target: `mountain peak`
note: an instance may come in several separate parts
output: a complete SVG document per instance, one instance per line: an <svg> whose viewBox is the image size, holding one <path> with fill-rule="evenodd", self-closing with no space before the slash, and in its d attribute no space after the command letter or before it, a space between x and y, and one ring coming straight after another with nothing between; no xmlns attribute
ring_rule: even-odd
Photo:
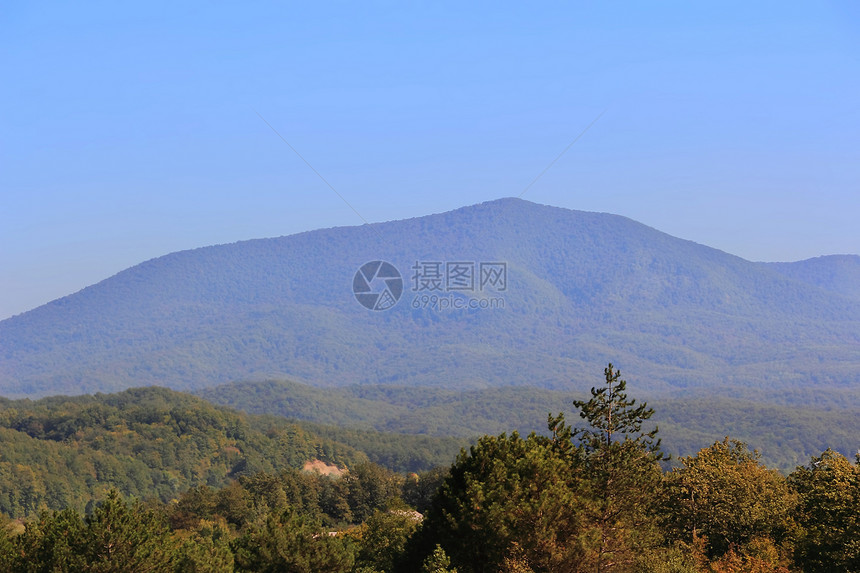
<svg viewBox="0 0 860 573"><path fill-rule="evenodd" d="M19 396L107 391L152 384L188 390L240 379L290 378L321 386L380 383L478 388L501 385L532 385L560 389L581 388L609 360L636 374L649 392L673 392L720 386L838 384L860 381L858 346L860 304L774 266L750 262L708 247L672 237L622 216L549 207L518 198L503 198L435 215L358 227L345 227L184 251L147 261L73 295L0 322L0 395ZM829 259L797 266L836 265L849 280L856 260ZM366 262L385 261L389 266L373 264L361 279L357 278Z"/></svg>

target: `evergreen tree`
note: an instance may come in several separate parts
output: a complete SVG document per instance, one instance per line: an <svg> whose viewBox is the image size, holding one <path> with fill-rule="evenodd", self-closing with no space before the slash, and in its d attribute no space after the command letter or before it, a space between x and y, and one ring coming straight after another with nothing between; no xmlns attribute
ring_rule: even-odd
<svg viewBox="0 0 860 573"><path fill-rule="evenodd" d="M348 502L352 518L357 522L364 522L378 509L386 507L391 500L400 496L403 480L391 471L372 463L361 463L354 466L344 478L348 494Z"/></svg>
<svg viewBox="0 0 860 573"><path fill-rule="evenodd" d="M40 573L68 572L82 570L86 564L79 544L83 533L84 523L79 514L73 510L69 509L57 512L43 512L37 520L27 523L24 532L14 539L16 554L9 571L17 572Z"/></svg>
<svg viewBox="0 0 860 573"><path fill-rule="evenodd" d="M83 520L78 513L70 509L52 513L43 513L38 520L28 524L23 534L14 540L17 551L17 561L9 570L32 573L51 572L121 573L131 571L142 573L172 572L177 545L163 516L146 508L139 502L126 504L115 490L110 492L107 499L94 510L93 514Z"/></svg>
<svg viewBox="0 0 860 573"><path fill-rule="evenodd" d="M405 482L403 486L402 497L405 502L420 512L425 512L432 502L432 500L441 485L449 474L449 466L444 467L440 466L427 471L416 474L412 474Z"/></svg>
<svg viewBox="0 0 860 573"><path fill-rule="evenodd" d="M462 451L429 508L425 522L409 549L425 559L438 542L461 572L535 571L560 572L626 570L634 569L637 554L657 543L657 533L652 515L657 499L662 473L658 462L664 459L655 430L644 433L642 426L654 411L626 398L626 384L611 364L605 370L605 386L592 389L592 400L573 402L589 425L573 429L565 423L563 414L548 417L549 438L533 434L524 440L517 434L481 438L468 452ZM413 558L412 571L422 562Z"/></svg>
<svg viewBox="0 0 860 573"><path fill-rule="evenodd" d="M657 428L645 433L641 427L654 413L645 403L637 406L635 400L627 398L626 383L611 363L604 370L605 382L602 387L592 387L590 400L572 402L588 425L571 431L564 425L562 417L550 419L550 428L555 436L565 437L570 434L573 443L579 445L590 494L588 498L587 513L590 529L590 550L593 569L598 572L631 568L638 552L656 543L656 532L650 515L657 502L662 473L658 462L667 459L660 450L660 440L656 438Z"/></svg>
<svg viewBox="0 0 860 573"><path fill-rule="evenodd" d="M279 515L275 514L269 515L264 524L252 527L232 543L236 572L271 573L346 573L352 568L354 561L354 553L349 541L342 537L331 536L316 525L288 510Z"/></svg>
<svg viewBox="0 0 860 573"><path fill-rule="evenodd" d="M573 457L561 454L549 438L532 434L525 439L515 432L511 435L485 436L467 451L461 452L428 510L422 528L409 542L407 559L399 570L411 573L419 569L438 544L461 573L497 573L514 561L527 560L534 571L578 571L582 557L581 544L578 538L582 530L580 488L580 471Z"/></svg>
<svg viewBox="0 0 860 573"><path fill-rule="evenodd" d="M234 563L233 554L229 545L232 535L225 521L221 518L216 520L201 519L196 523L193 531L175 531L174 534L183 540L174 566L176 573L234 573Z"/></svg>
<svg viewBox="0 0 860 573"><path fill-rule="evenodd" d="M86 526L81 533L79 545L83 557L87 565L84 571L95 573L118 573L132 571L139 573L149 573L172 572L174 559L178 548L164 516L145 507L141 502L125 503L114 489L102 504L85 520Z"/></svg>
<svg viewBox="0 0 860 573"><path fill-rule="evenodd" d="M435 549L427 558L422 565L421 573L458 573L456 568L451 568L450 560L444 550L438 545L436 545Z"/></svg>
<svg viewBox="0 0 860 573"><path fill-rule="evenodd" d="M0 515L0 571L12 571L13 569L16 558L16 552L15 545L12 540L8 526Z"/></svg>

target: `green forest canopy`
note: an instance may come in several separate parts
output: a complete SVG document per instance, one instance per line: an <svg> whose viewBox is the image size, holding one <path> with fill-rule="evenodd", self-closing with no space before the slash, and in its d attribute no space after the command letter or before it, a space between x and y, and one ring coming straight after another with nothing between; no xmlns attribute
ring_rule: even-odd
<svg viewBox="0 0 860 573"><path fill-rule="evenodd" d="M591 398L573 402L581 423L571 427L563 414L549 416L546 434L484 436L458 455L452 466L406 476L353 457L345 474L333 477L291 469L242 473L223 486L197 485L167 502L126 501L115 489L81 515L80 510L42 511L37 517L0 524L0 571L281 571L363 573L404 572L460 573L565 571L572 572L832 572L860 570L860 522L855 511L860 499L860 467L830 449L785 476L762 465L759 455L742 442L726 438L683 458L670 472L659 466L662 453L657 433L646 426L654 410L627 397L625 382L610 364L603 384L592 389ZM43 433L43 440L89 434L88 426L44 426L50 417L30 416L30 431ZM179 437L199 442L195 427L218 424L185 423L154 406L155 427L170 426ZM134 431L128 422L116 423L129 396L97 397L96 402L114 400L117 418L98 422L118 437ZM304 453L325 451L326 444L306 435ZM156 393L148 402L190 398ZM330 459L348 460L351 451L330 451ZM241 444L257 439L247 433Z"/></svg>

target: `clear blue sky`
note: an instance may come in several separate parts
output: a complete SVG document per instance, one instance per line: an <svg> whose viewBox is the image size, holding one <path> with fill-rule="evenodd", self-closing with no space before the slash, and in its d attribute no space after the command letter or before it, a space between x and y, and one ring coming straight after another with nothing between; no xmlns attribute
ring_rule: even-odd
<svg viewBox="0 0 860 573"><path fill-rule="evenodd" d="M604 109L602 117L523 197L561 207L623 214L664 231L753 260L797 260L823 254L860 253L860 14L855 2L399 2L11 2L0 6L0 320L85 287L139 262L176 250L363 222L256 116L259 111L370 222L424 215L519 193Z"/></svg>

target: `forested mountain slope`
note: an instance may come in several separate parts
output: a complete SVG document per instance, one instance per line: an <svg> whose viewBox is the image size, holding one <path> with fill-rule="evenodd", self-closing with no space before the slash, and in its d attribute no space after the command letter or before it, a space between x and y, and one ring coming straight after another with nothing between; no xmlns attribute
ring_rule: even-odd
<svg viewBox="0 0 860 573"><path fill-rule="evenodd" d="M345 469L372 460L387 463L396 471L414 471L449 463L465 440L405 436L402 442L395 437L375 434L370 438L351 432L346 438L359 446L370 443L370 457L358 448L339 442L334 430L320 426L330 437L323 437L303 426L278 417L251 416L211 404L199 398L161 388L138 388L107 395L44 398L35 402L0 400L0 513L15 516L30 515L43 508L58 509L69 507L83 511L91 501L101 499L111 487L128 496L159 499L165 503L198 484L221 488L239 477L302 468L305 463L316 459Z"/></svg>
<svg viewBox="0 0 860 573"><path fill-rule="evenodd" d="M0 322L0 394L12 397L109 391L149 384L182 389L201 388L240 379L290 378L315 385L390 384L467 389L512 385L584 391L594 371L610 360L636 374L643 392L653 395L743 396L757 401L785 400L803 390L828 399L856 399L860 376L860 302L780 273L777 269L670 236L624 217L543 206L516 199L505 199L420 218L356 227L331 229L178 252L143 263L77 293ZM415 269L434 263L505 263L506 282L480 290L441 292L451 300L493 298L504 308L440 309L425 307L425 291L413 291ZM396 306L384 311L366 310L353 295L356 271L367 261L388 260L403 276L403 294Z"/></svg>
<svg viewBox="0 0 860 573"><path fill-rule="evenodd" d="M762 263L786 276L856 300L860 300L860 255L829 255L788 263Z"/></svg>

